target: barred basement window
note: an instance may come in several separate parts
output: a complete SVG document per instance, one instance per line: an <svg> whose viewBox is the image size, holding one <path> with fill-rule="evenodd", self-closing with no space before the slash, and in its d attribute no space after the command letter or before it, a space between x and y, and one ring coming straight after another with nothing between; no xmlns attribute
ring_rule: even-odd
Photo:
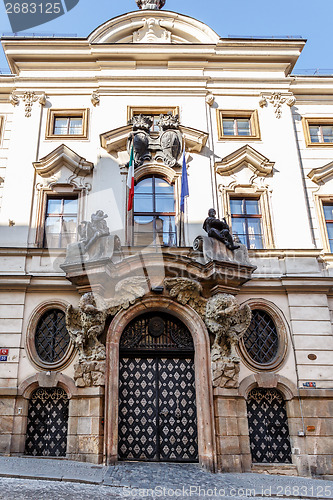
<svg viewBox="0 0 333 500"><path fill-rule="evenodd" d="M269 314L262 310L255 310L252 311L252 321L243 338L243 343L248 354L253 361L259 364L267 364L272 362L276 358L278 350L279 342L277 330L274 322Z"/></svg>
<svg viewBox="0 0 333 500"><path fill-rule="evenodd" d="M70 342L70 337L65 325L65 313L58 309L51 309L44 313L38 322L35 334L35 346L37 354L42 361L46 363L56 363L62 360L66 356Z"/></svg>

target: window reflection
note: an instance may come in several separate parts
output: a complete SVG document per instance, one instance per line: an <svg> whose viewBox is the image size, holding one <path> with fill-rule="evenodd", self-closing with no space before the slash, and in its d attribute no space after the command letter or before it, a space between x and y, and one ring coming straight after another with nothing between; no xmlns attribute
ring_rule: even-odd
<svg viewBox="0 0 333 500"><path fill-rule="evenodd" d="M78 202L77 198L49 198L47 201L47 205L45 223L45 228L44 247L51 248L65 248L67 245L76 241L77 227L77 222Z"/></svg>
<svg viewBox="0 0 333 500"><path fill-rule="evenodd" d="M156 245L167 246L176 246L175 205L173 186L164 180L158 177L153 176L144 179L137 183L134 194L134 246L141 246Z"/></svg>
<svg viewBox="0 0 333 500"><path fill-rule="evenodd" d="M232 225L233 234L237 234L241 243L245 245L250 249L263 249L263 240L261 218L259 200L257 199L243 198L232 198L230 202Z"/></svg>

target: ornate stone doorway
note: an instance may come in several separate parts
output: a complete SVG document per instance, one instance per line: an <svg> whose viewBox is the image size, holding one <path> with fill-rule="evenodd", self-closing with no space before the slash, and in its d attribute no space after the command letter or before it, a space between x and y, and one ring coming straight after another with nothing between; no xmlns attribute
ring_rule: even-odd
<svg viewBox="0 0 333 500"><path fill-rule="evenodd" d="M193 339L187 328L178 319L166 314L153 312L139 316L129 323L122 335L120 344L119 383L119 421L118 432L119 440L118 449L119 459L128 460L193 462L198 461L197 428Z"/></svg>
<svg viewBox="0 0 333 500"><path fill-rule="evenodd" d="M183 460L192 461L198 460L205 469L212 471L216 470L216 458L212 384L210 358L210 347L207 329L199 315L189 307L181 305L166 297L148 296L130 308L119 312L110 324L107 337L105 429L105 459L107 464L116 463L119 458L126 458L127 450L120 450L124 437L129 432L127 427L120 431L121 414L123 401L122 386L123 372L129 369L129 364L133 358L137 360L131 369L135 370L142 369L142 363L146 364L144 370L148 377L147 358L151 370L159 369L165 376L168 372L172 374L166 382L170 380L174 383L174 374L181 379L187 380L184 400L182 404L191 409L180 433L181 445L177 442L181 449L175 452L181 455ZM155 337L161 341L159 352L152 352L149 348L148 337L141 345L143 351L130 352L130 347L125 353L125 346L121 340L123 334L140 316L168 318L182 328L182 336L177 336L181 330L173 330L174 336L167 341L163 335ZM167 404L161 407L159 419L174 417L177 422L177 397L175 393L177 385L163 396L164 401L173 400L172 406ZM163 453L152 450L154 459L167 460L176 460L172 455L173 451L165 448ZM179 438L172 437L167 426L163 436L163 428L154 434L169 443ZM192 432L186 432L186 426L193 427L193 442L187 443L182 439L185 435L189 437ZM166 348L168 343L175 350L168 352ZM178 406L181 410L181 399L178 394ZM195 432L197 431L197 451L195 445ZM157 391L163 391L166 386L160 386ZM159 380L153 373L156 381L155 390ZM134 332L128 338L135 338ZM168 398L173 389L174 394ZM137 444L142 452L143 447ZM140 388L137 396L140 398ZM195 412L195 401L197 404Z"/></svg>

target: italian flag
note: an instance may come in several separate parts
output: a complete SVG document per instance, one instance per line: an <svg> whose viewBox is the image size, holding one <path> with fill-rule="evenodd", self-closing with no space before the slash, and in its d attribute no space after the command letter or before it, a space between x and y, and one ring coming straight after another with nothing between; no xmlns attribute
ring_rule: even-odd
<svg viewBox="0 0 333 500"><path fill-rule="evenodd" d="M130 155L129 165L127 181L127 185L129 189L128 202L128 206L127 210L129 211L132 210L133 206L134 190L134 153L133 146L132 144Z"/></svg>

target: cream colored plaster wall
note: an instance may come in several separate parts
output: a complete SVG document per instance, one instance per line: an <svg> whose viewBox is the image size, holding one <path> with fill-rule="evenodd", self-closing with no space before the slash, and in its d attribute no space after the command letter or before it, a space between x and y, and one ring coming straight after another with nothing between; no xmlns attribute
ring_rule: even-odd
<svg viewBox="0 0 333 500"><path fill-rule="evenodd" d="M0 181L0 211L1 211L3 192L4 184L6 176L6 171L8 160L8 152L11 134L12 128L12 109L10 105L3 103L0 108L0 116L3 118L2 131L0 138L0 178L2 178L3 182Z"/></svg>
<svg viewBox="0 0 333 500"><path fill-rule="evenodd" d="M333 335L329 308L326 294L319 293L315 294L307 293L299 293L289 292L288 296L291 321L295 344L295 351L298 367L300 387L305 382L315 381L318 388L332 388L333 360L332 354L333 348ZM316 359L312 360L307 357L310 355L315 355Z"/></svg>
<svg viewBox="0 0 333 500"><path fill-rule="evenodd" d="M25 109L24 104L21 100L19 105L13 108L11 128L11 137L8 152L8 158L6 170L6 180L4 184L3 192L2 209L0 215L1 239L1 246L23 247L27 247L27 238L30 222L32 198L34 178L34 170L31 163L35 161L38 141L40 114L40 105L36 102L32 109L30 118L25 117ZM15 225L11 227L8 226L8 219L14 221Z"/></svg>
<svg viewBox="0 0 333 500"><path fill-rule="evenodd" d="M303 98L300 104L297 103L293 108L293 118L297 136L297 144L301 159L303 177L308 193L308 200L311 216L311 223L313 230L317 248L323 248L324 244L320 233L318 221L319 214L316 209L314 198L314 194L323 195L329 195L333 194L333 182L329 179L321 185L319 185L309 179L308 175L311 170L326 165L332 161L332 147L307 147L306 145L302 121L302 117L311 118L309 117L324 118L333 118L333 104L332 99L326 96L316 103L308 97L308 104Z"/></svg>
<svg viewBox="0 0 333 500"><path fill-rule="evenodd" d="M0 348L5 348L9 350L8 357L6 362L0 362L0 388L15 388L17 385L17 379L19 363L19 359L21 336L24 312L25 292L17 291L7 291L0 291Z"/></svg>
<svg viewBox="0 0 333 500"><path fill-rule="evenodd" d="M306 206L306 200L302 184L302 178L290 109L286 104L281 104L281 117L277 118L274 106L270 103L260 109L259 102L260 96L238 96L217 96L215 105L220 109L230 109L257 110L258 114L261 140L225 140L217 141L216 132L217 128L216 119L214 124L215 132L214 136L216 153L222 158L242 147L247 143L258 152L267 157L270 161L275 163L272 176L257 179L250 170L248 176L255 185L268 187L273 221L273 230L276 248L313 248ZM226 186L230 183L244 184L244 175L240 168L239 171L228 178L219 176L218 182Z"/></svg>

